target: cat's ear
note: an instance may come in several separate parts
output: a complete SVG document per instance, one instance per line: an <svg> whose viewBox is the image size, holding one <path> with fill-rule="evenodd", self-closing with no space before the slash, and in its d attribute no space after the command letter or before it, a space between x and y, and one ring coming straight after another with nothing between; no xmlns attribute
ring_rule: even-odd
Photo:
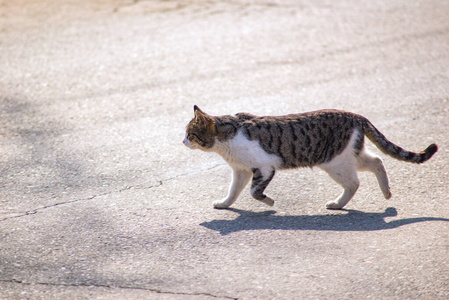
<svg viewBox="0 0 449 300"><path fill-rule="evenodd" d="M201 110L198 106L194 105L195 120L199 125L209 129L211 132L215 132L215 122L212 117L202 111Z"/></svg>
<svg viewBox="0 0 449 300"><path fill-rule="evenodd" d="M194 109L195 117L199 114L201 114L205 115L205 113L196 105L194 105Z"/></svg>
<svg viewBox="0 0 449 300"><path fill-rule="evenodd" d="M208 115L202 111L201 110L197 105L194 105L194 110L195 118L199 123L203 124L207 124Z"/></svg>

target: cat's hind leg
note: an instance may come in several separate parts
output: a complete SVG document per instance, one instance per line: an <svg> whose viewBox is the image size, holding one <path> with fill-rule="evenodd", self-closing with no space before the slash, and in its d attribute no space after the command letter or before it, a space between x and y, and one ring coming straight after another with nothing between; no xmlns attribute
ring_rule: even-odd
<svg viewBox="0 0 449 300"><path fill-rule="evenodd" d="M329 201L326 205L326 209L340 209L344 207L352 198L356 192L358 188L360 183L357 174L357 170L355 162L340 160L342 161L332 161L331 163L324 165L319 166L329 174L332 179L333 179L344 188L343 193L333 201Z"/></svg>
<svg viewBox="0 0 449 300"><path fill-rule="evenodd" d="M249 170L233 168L233 173L232 180L227 197L223 200L215 201L213 204L214 208L227 208L233 204L236 200L242 191L248 183L253 173Z"/></svg>
<svg viewBox="0 0 449 300"><path fill-rule="evenodd" d="M379 186L383 193L386 199L390 199L392 195L390 189L388 176L382 160L379 156L375 155L369 151L367 149L363 148L358 157L357 166L358 170L363 171L369 171L375 174L378 181Z"/></svg>
<svg viewBox="0 0 449 300"><path fill-rule="evenodd" d="M268 197L263 193L266 188L275 175L275 168L252 168L253 176L251 190L251 194L253 198L266 204L270 206L274 206L274 200Z"/></svg>

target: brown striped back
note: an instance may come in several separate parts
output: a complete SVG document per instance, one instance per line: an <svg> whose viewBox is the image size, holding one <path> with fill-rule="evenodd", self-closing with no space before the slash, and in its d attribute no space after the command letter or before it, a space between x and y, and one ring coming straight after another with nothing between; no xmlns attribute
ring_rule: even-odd
<svg viewBox="0 0 449 300"><path fill-rule="evenodd" d="M266 117L255 117L246 120L241 123L242 132L251 140L258 140L265 151L278 156L282 159L284 168L309 167L329 161L334 157L342 152L347 145L352 133L356 127L361 127L359 116L351 113L334 110L322 110L300 114L293 114L284 116Z"/></svg>

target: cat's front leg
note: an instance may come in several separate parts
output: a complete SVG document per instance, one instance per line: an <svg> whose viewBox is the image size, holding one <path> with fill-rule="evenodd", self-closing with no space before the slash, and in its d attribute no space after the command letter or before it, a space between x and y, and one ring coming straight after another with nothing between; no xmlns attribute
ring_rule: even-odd
<svg viewBox="0 0 449 300"><path fill-rule="evenodd" d="M264 203L270 206L274 206L274 200L268 197L263 193L266 188L274 176L275 174L275 170L271 168L252 168L253 176L251 190L251 194L255 199Z"/></svg>
<svg viewBox="0 0 449 300"><path fill-rule="evenodd" d="M245 187L251 178L252 172L249 170L233 168L233 173L232 180L227 197L223 200L215 201L213 204L214 208L220 209L227 208L233 204L236 200L241 192Z"/></svg>

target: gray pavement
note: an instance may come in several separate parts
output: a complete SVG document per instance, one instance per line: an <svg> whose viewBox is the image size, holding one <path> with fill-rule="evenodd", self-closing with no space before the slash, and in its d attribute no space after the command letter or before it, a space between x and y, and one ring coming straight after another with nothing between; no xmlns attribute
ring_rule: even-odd
<svg viewBox="0 0 449 300"><path fill-rule="evenodd" d="M447 299L449 295L449 16L449 0L332 1L244 1L112 1L0 0L0 299ZM338 195L340 188L323 172L314 168L279 172L266 191L277 203L271 208L251 199L247 189L230 210L213 210L212 202L225 196L230 180L230 169L218 155L189 150L181 144L194 103L210 114L231 114L244 111L262 115L276 115L335 107L366 115L389 139L410 150L419 151L435 141L441 149L430 161L420 166L400 162L382 155L391 180L393 198L385 201L372 174L361 174L361 188L343 211L327 211L324 204Z"/></svg>

